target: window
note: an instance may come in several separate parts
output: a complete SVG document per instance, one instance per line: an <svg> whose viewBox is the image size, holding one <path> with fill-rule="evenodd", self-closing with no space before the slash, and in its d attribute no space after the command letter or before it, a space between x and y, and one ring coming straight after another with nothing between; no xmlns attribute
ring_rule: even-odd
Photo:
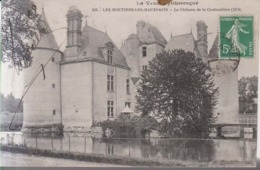
<svg viewBox="0 0 260 170"><path fill-rule="evenodd" d="M107 104L107 116L110 117L114 117L114 102L112 101L108 101Z"/></svg>
<svg viewBox="0 0 260 170"><path fill-rule="evenodd" d="M52 58L52 62L56 61L54 60L56 59Z"/></svg>
<svg viewBox="0 0 260 170"><path fill-rule="evenodd" d="M147 70L147 65L143 65L142 68L142 70Z"/></svg>
<svg viewBox="0 0 260 170"><path fill-rule="evenodd" d="M113 155L114 155L114 148L113 144L108 144L107 146L107 150L108 154Z"/></svg>
<svg viewBox="0 0 260 170"><path fill-rule="evenodd" d="M107 52L107 60L109 64L112 64L112 50L108 49Z"/></svg>
<svg viewBox="0 0 260 170"><path fill-rule="evenodd" d="M53 113L54 116L56 114L56 110L54 108Z"/></svg>
<svg viewBox="0 0 260 170"><path fill-rule="evenodd" d="M125 102L125 108L127 105L130 109L131 105L131 102Z"/></svg>
<svg viewBox="0 0 260 170"><path fill-rule="evenodd" d="M55 84L52 84L52 88L55 88Z"/></svg>
<svg viewBox="0 0 260 170"><path fill-rule="evenodd" d="M83 53L83 56L86 56L87 54L87 52L85 50Z"/></svg>
<svg viewBox="0 0 260 170"><path fill-rule="evenodd" d="M126 88L127 94L130 94L130 80L128 78L126 81Z"/></svg>
<svg viewBox="0 0 260 170"><path fill-rule="evenodd" d="M142 47L142 56L145 57L147 56L147 47Z"/></svg>
<svg viewBox="0 0 260 170"><path fill-rule="evenodd" d="M107 75L107 90L110 91L114 91L114 76L110 75Z"/></svg>

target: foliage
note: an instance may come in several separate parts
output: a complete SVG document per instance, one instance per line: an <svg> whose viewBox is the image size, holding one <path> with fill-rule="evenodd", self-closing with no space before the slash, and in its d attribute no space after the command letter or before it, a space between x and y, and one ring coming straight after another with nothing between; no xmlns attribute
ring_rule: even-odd
<svg viewBox="0 0 260 170"><path fill-rule="evenodd" d="M23 112L23 103L21 103L19 107L18 107L20 100L20 99L14 97L12 93L8 95L5 97L2 93L1 96L1 103L0 108L1 106L1 111L7 111L13 113L16 111L19 112Z"/></svg>
<svg viewBox="0 0 260 170"><path fill-rule="evenodd" d="M204 137L208 135L210 126L216 120L213 116L213 111L218 94L218 90L215 86L208 67L200 58L195 58L194 54L190 52L186 52L182 50L175 50L173 51L165 51L157 55L153 60L149 62L148 68L144 70L141 76L141 80L137 91L138 95L136 97L137 103L136 110L142 112L144 117L145 116L151 115L162 120L166 120L162 126L165 131L172 136L193 137Z"/></svg>
<svg viewBox="0 0 260 170"><path fill-rule="evenodd" d="M173 126L171 124L167 119L163 119L159 124L158 128L158 132L162 135L161 136L165 137L174 136L181 136L181 133L180 128Z"/></svg>
<svg viewBox="0 0 260 170"><path fill-rule="evenodd" d="M15 67L19 70L29 67L31 65L33 56L31 56L32 51L36 48L38 43L40 39L43 34L47 33L47 27L46 23L42 20L40 15L35 11L37 11L36 6L31 0L4 0L2 3L2 62L8 62L11 67Z"/></svg>
<svg viewBox="0 0 260 170"><path fill-rule="evenodd" d="M257 113L257 105L254 101L254 99L258 97L258 78L257 76L254 76L250 77L243 77L238 81L239 99L239 109L240 113L245 113L243 112L250 113Z"/></svg>
<svg viewBox="0 0 260 170"><path fill-rule="evenodd" d="M108 120L101 122L95 124L94 127L97 126L103 127L102 128L104 132L107 128L108 128L112 130L113 132L113 137L118 137L122 138L127 137L127 138L132 137L144 137L146 133L156 129L158 125L158 123L153 117L149 116L142 117L136 116L135 116L131 118L128 117L123 115L120 115L119 117L113 120Z"/></svg>
<svg viewBox="0 0 260 170"><path fill-rule="evenodd" d="M1 95L0 102L1 100L0 106L1 110L0 121L0 131L7 131L11 130L9 128L11 121L13 118L14 117L14 122L13 120L12 128L16 130L16 131L20 131L22 127L23 119L23 104L22 102L18 108L18 106L20 101L21 100L16 98L11 94L4 96L2 93ZM16 111L17 111L17 113L15 117L14 116Z"/></svg>

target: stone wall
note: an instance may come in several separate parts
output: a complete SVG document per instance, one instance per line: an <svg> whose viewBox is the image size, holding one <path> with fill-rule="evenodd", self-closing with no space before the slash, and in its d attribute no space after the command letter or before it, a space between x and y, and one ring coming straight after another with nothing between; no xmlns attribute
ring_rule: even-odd
<svg viewBox="0 0 260 170"><path fill-rule="evenodd" d="M131 82L130 77L130 70L125 69L104 64L95 62L94 65L94 93L93 97L94 103L94 121L97 122L103 121L108 119L107 111L107 104L108 100L113 101L114 103L114 118L109 118L109 119L113 119L117 117L125 107L125 102L131 102L131 98L130 94L127 94L126 87L126 81L128 78ZM107 75L113 75L114 77L114 91L108 91L107 88Z"/></svg>
<svg viewBox="0 0 260 170"><path fill-rule="evenodd" d="M84 131L87 129L89 129L92 124L92 62L78 62L76 63L67 63L61 65L61 80L62 88L61 92L62 100L62 122L64 126L64 131Z"/></svg>
<svg viewBox="0 0 260 170"><path fill-rule="evenodd" d="M150 44L148 45L145 44L141 45L139 49L140 55L140 67L142 72L142 67L143 65L147 65L148 66L149 61L150 61L157 56L155 55L158 54L162 52L164 48L157 44ZM146 47L147 49L147 56L145 57L143 57L142 52L142 47Z"/></svg>

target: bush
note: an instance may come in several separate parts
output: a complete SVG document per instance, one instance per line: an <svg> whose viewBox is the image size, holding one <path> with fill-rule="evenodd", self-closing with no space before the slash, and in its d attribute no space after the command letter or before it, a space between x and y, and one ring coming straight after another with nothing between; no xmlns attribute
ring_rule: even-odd
<svg viewBox="0 0 260 170"><path fill-rule="evenodd" d="M159 124L157 130L158 128L158 131L162 136L167 137L182 137L182 133L180 129L181 128L179 128L173 124L169 122L165 119L163 119Z"/></svg>
<svg viewBox="0 0 260 170"><path fill-rule="evenodd" d="M124 115L120 115L119 117L114 120L107 120L102 122L96 123L92 126L97 127L102 127L103 131L106 132L104 131L108 128L112 130L113 132L113 137L124 138L144 137L145 137L145 134L150 132L152 130L156 130L156 129L158 126L158 122L153 117L149 116L142 117L136 116L130 118Z"/></svg>

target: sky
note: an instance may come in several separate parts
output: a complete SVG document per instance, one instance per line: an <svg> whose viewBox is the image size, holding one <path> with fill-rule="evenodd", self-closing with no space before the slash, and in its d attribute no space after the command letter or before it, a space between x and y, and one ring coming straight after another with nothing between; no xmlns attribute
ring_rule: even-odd
<svg viewBox="0 0 260 170"><path fill-rule="evenodd" d="M131 34L136 32L136 21L143 20L157 27L168 41L172 33L173 36L192 32L196 38L196 23L198 20L202 20L208 25L208 33L212 33L208 37L208 47L210 49L219 29L219 16L228 15L232 15L245 14L249 13L253 15L257 13L258 8L250 3L246 3L242 0L236 0L236 3L225 0L203 0L199 1L199 5L189 6L165 6L143 5L137 5L137 3L146 2L145 0L83 0L34 0L37 6L37 12L40 14L43 8L46 15L50 26L52 30L67 26L66 17L68 10L71 6L75 6L84 14L82 27L86 22L90 26L107 33L119 48L124 40ZM15 96L20 96L23 89L23 72L18 75L14 71L14 69L8 69L8 66L4 64L1 69L1 91L5 93L13 92ZM238 75L240 79L243 76L252 76L258 74L258 59L257 55L252 59L242 59L238 68ZM194 9L201 8L237 8L237 7L241 8L242 12L201 12L194 12L180 11L176 12L175 9L186 8ZM113 8L150 8L163 9L167 8L168 12L117 12L109 11ZM64 29L53 32L53 33L59 46L66 37L66 30ZM64 50L66 45L65 43L61 49ZM93 8L97 8L99 11L93 11ZM150 0L150 2L156 2L156 0Z"/></svg>

